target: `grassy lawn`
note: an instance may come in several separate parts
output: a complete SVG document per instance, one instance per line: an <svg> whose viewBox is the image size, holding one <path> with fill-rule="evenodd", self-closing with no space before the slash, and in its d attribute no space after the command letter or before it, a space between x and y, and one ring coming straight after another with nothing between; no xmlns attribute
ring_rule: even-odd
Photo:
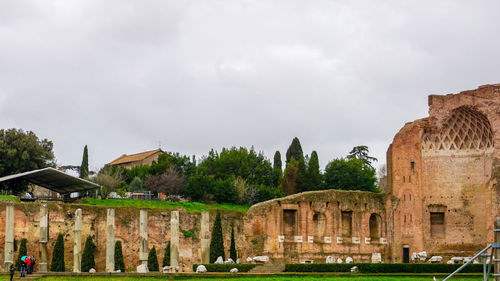
<svg viewBox="0 0 500 281"><path fill-rule="evenodd" d="M318 277L296 276L289 277L227 277L223 279L228 279L240 281L254 281L258 280L273 281L321 281L325 280L338 281L426 281L433 280L432 276L426 277L373 277L369 276L359 277ZM156 278L154 277L95 277L63 277L56 276L54 277L47 277L37 280L52 281L60 280L65 281L70 281L83 280L88 281L92 280L101 281L108 281L112 280L121 281L127 281L140 280L145 281L152 280L150 281L161 280L184 280L209 281L220 280L220 278L207 278L201 277L197 278L187 277L179 277L175 278L161 277ZM466 281L477 280L479 279L463 278L457 277L459 278L453 278L454 281ZM441 280L445 278L440 278Z"/></svg>
<svg viewBox="0 0 500 281"><path fill-rule="evenodd" d="M211 210L228 210L241 212L246 213L250 206L246 205L224 204L207 204L196 202L172 202L148 200L119 199L104 199L84 198L81 203L74 203L77 205L87 205L109 207L123 207L146 208L173 209L180 207L184 208L188 212L192 213L195 212L199 212Z"/></svg>
<svg viewBox="0 0 500 281"><path fill-rule="evenodd" d="M19 198L17 196L11 195L0 195L0 200L12 200L18 202L20 202Z"/></svg>

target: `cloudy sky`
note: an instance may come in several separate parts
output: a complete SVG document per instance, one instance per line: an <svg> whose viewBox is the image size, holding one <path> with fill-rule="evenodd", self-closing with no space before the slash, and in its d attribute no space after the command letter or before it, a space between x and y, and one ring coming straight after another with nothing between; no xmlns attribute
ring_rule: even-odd
<svg viewBox="0 0 500 281"><path fill-rule="evenodd" d="M475 88L481 84L500 83L500 16L500 1L347 1L324 0L309 1L276 0L125 1L77 0L38 1L6 0L0 2L0 128L20 128L34 131L39 137L53 140L58 165L80 164L84 145L88 143L91 169L96 169L124 153L128 154L157 148L200 157L212 149L233 146L253 146L271 159L276 149L285 152L294 135L300 138L305 154L317 149L322 166L333 158L345 156L354 145L368 145L373 155L385 163L385 152L394 135L406 122L427 116L427 95L452 93Z"/></svg>

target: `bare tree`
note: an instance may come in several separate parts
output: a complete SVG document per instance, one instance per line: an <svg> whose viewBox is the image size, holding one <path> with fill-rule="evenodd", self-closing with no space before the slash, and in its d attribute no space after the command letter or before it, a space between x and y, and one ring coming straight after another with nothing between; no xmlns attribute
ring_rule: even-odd
<svg viewBox="0 0 500 281"><path fill-rule="evenodd" d="M173 195L181 195L184 193L184 189L186 182L186 177L182 174L171 168L160 175L151 175L146 179L145 184L146 189L156 192L162 192L166 194Z"/></svg>

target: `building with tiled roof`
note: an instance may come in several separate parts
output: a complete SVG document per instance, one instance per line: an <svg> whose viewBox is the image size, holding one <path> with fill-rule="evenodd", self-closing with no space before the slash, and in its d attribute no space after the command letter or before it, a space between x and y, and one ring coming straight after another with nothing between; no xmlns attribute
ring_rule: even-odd
<svg viewBox="0 0 500 281"><path fill-rule="evenodd" d="M159 147L159 149L143 152L129 155L125 154L122 155L108 164L111 165L115 165L122 166L129 169L136 166L141 165L151 165L153 161L157 160L158 156L163 152Z"/></svg>

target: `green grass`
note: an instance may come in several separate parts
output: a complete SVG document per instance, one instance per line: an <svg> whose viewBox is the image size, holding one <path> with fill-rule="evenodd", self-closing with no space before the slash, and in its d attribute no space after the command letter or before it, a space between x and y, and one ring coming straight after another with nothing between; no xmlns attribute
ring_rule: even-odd
<svg viewBox="0 0 500 281"><path fill-rule="evenodd" d="M12 200L18 202L20 201L18 197L13 195L0 195L0 200Z"/></svg>
<svg viewBox="0 0 500 281"><path fill-rule="evenodd" d="M319 277L297 276L292 276L288 277L284 276L279 276L275 277L226 277L223 279L228 279L240 281L254 281L258 280L273 281L427 281L432 280L432 276L426 277L373 277L369 276L353 277ZM51 281L70 281L83 280L88 281L92 280L99 281L129 281L138 280L145 281L168 280L184 280L188 281L192 280L201 281L209 281L220 280L220 277L209 278L200 276L196 278L190 277L138 277L82 277L71 277L55 276L53 277L47 277L36 280ZM454 281L468 281L477 280L479 279L461 278L453 278ZM444 279L443 277L438 280Z"/></svg>
<svg viewBox="0 0 500 281"><path fill-rule="evenodd" d="M148 200L119 199L104 199L84 198L81 203L74 203L80 205L86 205L110 207L124 207L147 208L170 209L174 209L180 207L184 208L188 212L192 213L213 210L225 210L236 211L246 213L250 206L246 205L225 204L207 204L196 202L172 202Z"/></svg>

